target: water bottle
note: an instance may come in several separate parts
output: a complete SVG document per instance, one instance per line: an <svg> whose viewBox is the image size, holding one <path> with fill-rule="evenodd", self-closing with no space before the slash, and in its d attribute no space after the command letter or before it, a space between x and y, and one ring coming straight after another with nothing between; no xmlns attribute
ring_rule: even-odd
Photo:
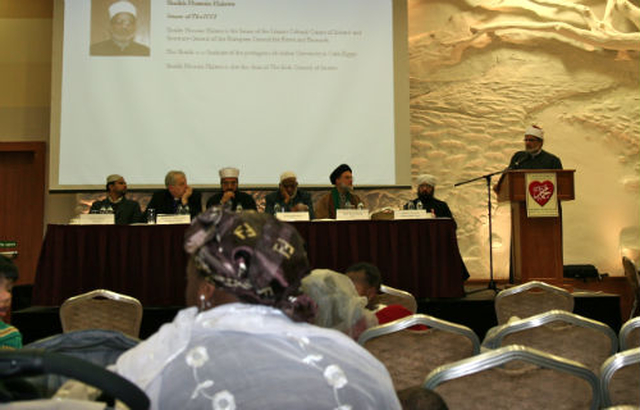
<svg viewBox="0 0 640 410"><path fill-rule="evenodd" d="M364 204L362 203L364 202L359 202L357 206L357 209L360 210L364 210L365 208Z"/></svg>
<svg viewBox="0 0 640 410"><path fill-rule="evenodd" d="M106 209L106 214L113 214L114 212L114 210L110 204Z"/></svg>
<svg viewBox="0 0 640 410"><path fill-rule="evenodd" d="M425 209L424 208L422 202L419 200L416 205L416 209L421 210Z"/></svg>
<svg viewBox="0 0 640 410"><path fill-rule="evenodd" d="M103 205L102 205L99 212L101 214L106 214L107 212L107 208Z"/></svg>
<svg viewBox="0 0 640 410"><path fill-rule="evenodd" d="M278 213L282 212L282 211L281 207L279 203L276 203L273 208L274 209L274 213Z"/></svg>
<svg viewBox="0 0 640 410"><path fill-rule="evenodd" d="M190 209L188 204L186 205L180 205L178 209L178 214L183 215L189 214L190 213Z"/></svg>
<svg viewBox="0 0 640 410"><path fill-rule="evenodd" d="M155 209L151 208L152 209L147 209L147 224L151 224L151 225L156 223L156 213Z"/></svg>
<svg viewBox="0 0 640 410"><path fill-rule="evenodd" d="M415 210L415 205L413 201L409 201L407 204L407 210Z"/></svg>
<svg viewBox="0 0 640 410"><path fill-rule="evenodd" d="M238 204L236 207L236 212L240 213L241 212L243 211L243 208L241 204Z"/></svg>

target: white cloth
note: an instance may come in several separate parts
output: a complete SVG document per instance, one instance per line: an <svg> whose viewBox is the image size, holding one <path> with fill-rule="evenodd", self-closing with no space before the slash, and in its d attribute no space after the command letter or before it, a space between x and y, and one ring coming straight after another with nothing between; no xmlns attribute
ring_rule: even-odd
<svg viewBox="0 0 640 410"><path fill-rule="evenodd" d="M430 174L423 174L417 177L417 186L424 185L422 184L427 184L435 188L437 180L436 180L435 176L434 176Z"/></svg>
<svg viewBox="0 0 640 410"><path fill-rule="evenodd" d="M544 132L541 128L533 126L529 126L526 130L525 132L525 136L529 135L532 136L536 137L543 140L544 138Z"/></svg>
<svg viewBox="0 0 640 410"><path fill-rule="evenodd" d="M152 409L289 409L293 408L318 409L401 409L389 375L382 364L364 349L340 332L292 321L279 310L264 306L236 303L222 306L200 313L194 307L180 311L172 323L164 325L156 334L120 356L113 370L140 386L151 399Z"/></svg>
<svg viewBox="0 0 640 410"><path fill-rule="evenodd" d="M284 171L280 176L280 182L282 182L287 179L294 178L298 179L297 178L296 174L292 171Z"/></svg>
<svg viewBox="0 0 640 410"><path fill-rule="evenodd" d="M220 168L219 173L220 179L227 178L238 178L240 173L239 169L231 167L226 167L221 169Z"/></svg>
<svg viewBox="0 0 640 410"><path fill-rule="evenodd" d="M111 19L116 15L123 12L132 14L135 17L137 17L137 11L134 5L127 1L120 1L112 4L109 8L109 14Z"/></svg>

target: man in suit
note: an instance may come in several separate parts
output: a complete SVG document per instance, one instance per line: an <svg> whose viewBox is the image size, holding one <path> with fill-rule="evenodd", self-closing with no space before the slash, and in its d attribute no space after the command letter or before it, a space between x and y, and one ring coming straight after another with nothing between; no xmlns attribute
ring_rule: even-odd
<svg viewBox="0 0 640 410"><path fill-rule="evenodd" d="M154 209L156 214L190 214L192 219L202 211L201 193L188 185L186 176L183 171L173 170L166 173L165 182L166 189L154 193L151 200L148 205L146 211L148 215L150 209Z"/></svg>
<svg viewBox="0 0 640 410"><path fill-rule="evenodd" d="M111 213L115 214L115 223L121 225L144 222L144 220L139 203L136 201L125 198L127 190L127 184L124 178L120 175L116 174L112 174L107 177L106 182L106 188L107 194L105 199L96 201L91 205L90 213Z"/></svg>

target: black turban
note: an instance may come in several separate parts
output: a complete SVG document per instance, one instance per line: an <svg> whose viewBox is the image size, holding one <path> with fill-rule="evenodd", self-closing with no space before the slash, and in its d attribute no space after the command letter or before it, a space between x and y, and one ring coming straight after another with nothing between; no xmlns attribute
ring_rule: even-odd
<svg viewBox="0 0 640 410"><path fill-rule="evenodd" d="M330 175L330 180L333 185L335 185L336 181L343 173L347 171L352 172L352 169L346 164L340 164Z"/></svg>

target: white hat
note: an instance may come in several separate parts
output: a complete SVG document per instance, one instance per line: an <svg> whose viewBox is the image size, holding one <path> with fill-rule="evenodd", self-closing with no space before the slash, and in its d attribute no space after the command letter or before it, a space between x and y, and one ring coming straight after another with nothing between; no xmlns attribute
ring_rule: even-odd
<svg viewBox="0 0 640 410"><path fill-rule="evenodd" d="M527 128L525 132L525 136L528 135L536 137L542 140L544 140L544 133L543 129L536 125L532 125Z"/></svg>
<svg viewBox="0 0 640 410"><path fill-rule="evenodd" d="M294 178L298 179L297 178L296 174L292 171L284 171L280 176L280 182L282 182L287 179Z"/></svg>
<svg viewBox="0 0 640 410"><path fill-rule="evenodd" d="M219 175L221 179L228 178L235 178L237 179L239 175L239 169L231 167L226 167L219 170Z"/></svg>
<svg viewBox="0 0 640 410"><path fill-rule="evenodd" d="M418 186L425 184L427 184L433 187L435 187L436 183L436 177L430 174L423 174L419 176L418 175L417 182Z"/></svg>
<svg viewBox="0 0 640 410"><path fill-rule="evenodd" d="M127 1L119 1L112 4L109 8L109 14L111 19L119 13L129 13L133 15L133 16L137 18L137 11L134 5Z"/></svg>
<svg viewBox="0 0 640 410"><path fill-rule="evenodd" d="M123 178L121 175L117 174L111 174L113 175L109 175L106 179L106 183L109 184L118 181L118 180Z"/></svg>

